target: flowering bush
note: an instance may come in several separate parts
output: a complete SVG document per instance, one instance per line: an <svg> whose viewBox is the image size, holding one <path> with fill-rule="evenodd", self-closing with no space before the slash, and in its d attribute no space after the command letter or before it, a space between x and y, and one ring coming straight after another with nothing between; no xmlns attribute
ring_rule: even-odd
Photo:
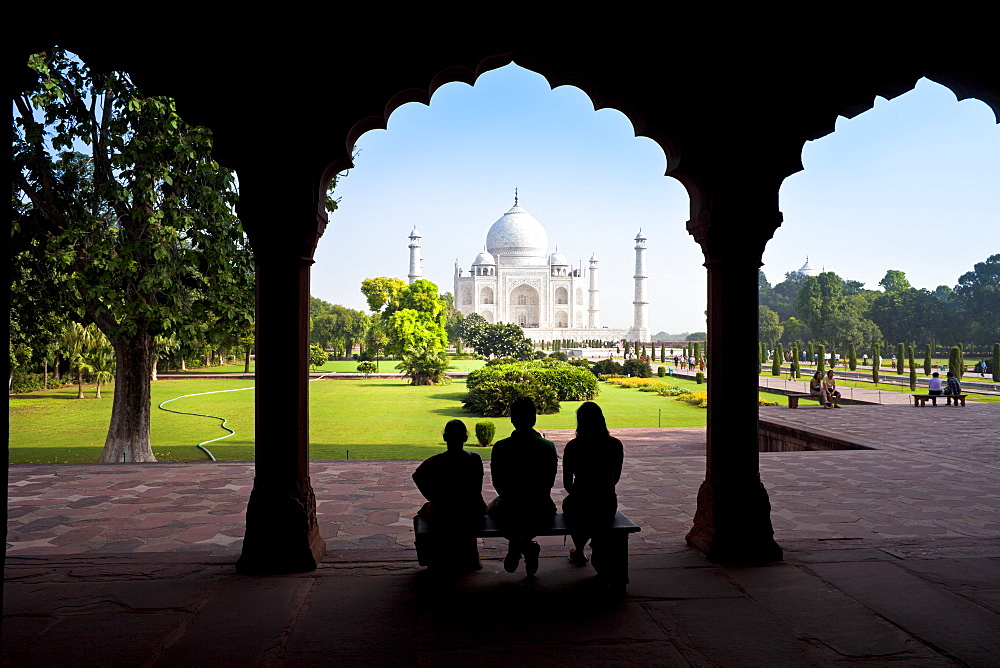
<svg viewBox="0 0 1000 668"><path fill-rule="evenodd" d="M682 401L696 406L700 408L707 408L707 392L702 391L702 392L687 393L677 397L676 401Z"/></svg>

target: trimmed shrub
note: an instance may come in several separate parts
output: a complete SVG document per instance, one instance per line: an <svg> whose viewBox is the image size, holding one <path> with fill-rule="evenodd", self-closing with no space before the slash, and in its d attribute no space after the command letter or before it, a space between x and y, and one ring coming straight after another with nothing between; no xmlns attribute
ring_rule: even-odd
<svg viewBox="0 0 1000 668"><path fill-rule="evenodd" d="M780 376L781 372L781 366L783 359L783 351L782 346L779 342L773 352L772 367L771 372L774 377Z"/></svg>
<svg viewBox="0 0 1000 668"><path fill-rule="evenodd" d="M531 359L544 359L549 356L542 350L534 350ZM554 355L559 353L553 353Z"/></svg>
<svg viewBox="0 0 1000 668"><path fill-rule="evenodd" d="M825 345L819 344L817 347L817 370L821 373L825 373L826 365L826 356Z"/></svg>
<svg viewBox="0 0 1000 668"><path fill-rule="evenodd" d="M470 373L467 382L468 394L463 401L465 411L479 413L488 417L509 416L510 404L519 397L531 397L535 402L539 414L549 414L559 412L559 401L581 401L595 399L599 392L596 376L585 369L556 360L548 359L487 366Z"/></svg>
<svg viewBox="0 0 1000 668"><path fill-rule="evenodd" d="M622 371L624 374L640 378L648 378L652 376L652 370L649 363L642 359L634 358L629 358L622 366Z"/></svg>
<svg viewBox="0 0 1000 668"><path fill-rule="evenodd" d="M590 371L596 376L607 375L623 375L623 368L621 364L613 360L609 359L607 360L601 360L595 363L590 367Z"/></svg>
<svg viewBox="0 0 1000 668"><path fill-rule="evenodd" d="M872 367L872 376L874 384L878 384L880 379L880 373L879 375L881 361L880 358L880 346L876 343L873 348Z"/></svg>
<svg viewBox="0 0 1000 668"><path fill-rule="evenodd" d="M848 363L849 368L851 371L855 371L857 367L857 363L856 348L853 342L849 344Z"/></svg>
<svg viewBox="0 0 1000 668"><path fill-rule="evenodd" d="M591 366L591 362L584 358L576 358L568 361L570 365L581 367L589 370Z"/></svg>
<svg viewBox="0 0 1000 668"><path fill-rule="evenodd" d="M909 346L907 350L909 361L909 384L911 392L916 390L917 383L916 366L915 368L914 351L913 346Z"/></svg>
<svg viewBox="0 0 1000 668"><path fill-rule="evenodd" d="M656 389L656 393L661 396L679 396L685 394L691 394L692 390L675 386L667 385Z"/></svg>
<svg viewBox="0 0 1000 668"><path fill-rule="evenodd" d="M949 357L948 370L954 374L956 378L962 379L964 368L964 363L961 350L957 345L951 348Z"/></svg>
<svg viewBox="0 0 1000 668"><path fill-rule="evenodd" d="M357 371L365 375L369 375L377 372L377 367L375 362L369 361L361 361L357 366Z"/></svg>
<svg viewBox="0 0 1000 668"><path fill-rule="evenodd" d="M932 372L931 370L932 364L931 345L926 343L925 348L924 359L923 366L924 374L929 376Z"/></svg>
<svg viewBox="0 0 1000 668"><path fill-rule="evenodd" d="M657 371L657 376L662 378L666 376L666 368L663 366L658 366Z"/></svg>
<svg viewBox="0 0 1000 668"><path fill-rule="evenodd" d="M700 371L696 373L696 383L699 384L703 384L704 382L704 373Z"/></svg>
<svg viewBox="0 0 1000 668"><path fill-rule="evenodd" d="M568 362L568 356L565 352L559 351L549 353L548 358L554 359L565 362ZM545 357L544 352L542 355L543 359Z"/></svg>
<svg viewBox="0 0 1000 668"><path fill-rule="evenodd" d="M900 375L904 374L904 362L905 348L903 343L897 343L896 366L896 373Z"/></svg>
<svg viewBox="0 0 1000 668"><path fill-rule="evenodd" d="M994 343L991 365L991 370L993 381L1000 381L1000 343Z"/></svg>
<svg viewBox="0 0 1000 668"><path fill-rule="evenodd" d="M496 430L496 426L494 422L488 421L480 421L475 424L475 432L476 438L480 446L484 447L488 447L492 445Z"/></svg>

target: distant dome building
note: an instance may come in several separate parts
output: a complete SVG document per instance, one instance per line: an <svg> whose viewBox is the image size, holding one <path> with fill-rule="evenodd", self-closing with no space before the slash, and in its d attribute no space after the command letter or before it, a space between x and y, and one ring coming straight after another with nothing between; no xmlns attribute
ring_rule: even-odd
<svg viewBox="0 0 1000 668"><path fill-rule="evenodd" d="M520 325L528 338L536 342L560 339L611 341L621 339L648 341L645 263L645 238L641 232L636 236L635 322L632 328L610 328L601 326L597 255L592 255L585 270L582 263L575 269L558 247L549 255L547 233L541 224L519 205L515 196L514 206L496 221L487 232L485 249L476 256L466 276L456 260L454 275L455 306L464 314L478 313L489 323L510 322ZM411 267L420 262L413 255L421 250L411 237Z"/></svg>
<svg viewBox="0 0 1000 668"><path fill-rule="evenodd" d="M798 269L796 273L800 274L807 277L812 276L817 276L820 272L812 268L809 263L809 259L807 255L805 262L802 267Z"/></svg>

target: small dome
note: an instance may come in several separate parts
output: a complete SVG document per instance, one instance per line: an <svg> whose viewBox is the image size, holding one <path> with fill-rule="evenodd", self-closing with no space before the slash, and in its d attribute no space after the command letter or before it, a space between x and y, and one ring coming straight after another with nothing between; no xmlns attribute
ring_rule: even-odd
<svg viewBox="0 0 1000 668"><path fill-rule="evenodd" d="M808 256L807 256L805 264L796 272L805 276L816 276L819 272L812 268L809 263Z"/></svg>
<svg viewBox="0 0 1000 668"><path fill-rule="evenodd" d="M409 236L409 238L413 239L414 238L421 238L422 236L415 226Z"/></svg>
<svg viewBox="0 0 1000 668"><path fill-rule="evenodd" d="M596 255L596 253L593 253L589 261L591 262L595 262L595 263L599 261Z"/></svg>
<svg viewBox="0 0 1000 668"><path fill-rule="evenodd" d="M547 247L547 235L541 224L521 207L516 204L511 209L493 224L487 235L487 251L496 259L499 264L521 266L540 265L545 263Z"/></svg>
<svg viewBox="0 0 1000 668"><path fill-rule="evenodd" d="M487 251L485 250L477 255L473 263L473 266L482 265L495 265L496 263L495 258Z"/></svg>
<svg viewBox="0 0 1000 668"><path fill-rule="evenodd" d="M644 241L648 239L645 237L640 229L635 238L635 241Z"/></svg>
<svg viewBox="0 0 1000 668"><path fill-rule="evenodd" d="M549 265L556 265L563 266L569 264L564 254L563 254L557 250L551 254L549 260Z"/></svg>

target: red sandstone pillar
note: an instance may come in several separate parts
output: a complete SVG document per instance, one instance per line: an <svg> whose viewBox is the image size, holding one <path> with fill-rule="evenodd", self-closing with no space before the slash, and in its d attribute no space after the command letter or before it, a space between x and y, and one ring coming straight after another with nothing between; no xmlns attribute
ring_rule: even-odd
<svg viewBox="0 0 1000 668"><path fill-rule="evenodd" d="M310 277L313 250L327 220L315 197L299 199L297 207L293 190L273 181L247 186L253 180L240 172L241 191L254 194L241 197L240 214L255 249L256 271L256 394L255 477L246 517L246 532L237 570L247 573L276 573L301 572L316 569L326 545L319 533L316 518L316 503L309 476L308 370Z"/></svg>
<svg viewBox="0 0 1000 668"><path fill-rule="evenodd" d="M688 224L689 231L701 245L706 259L708 300L708 385L706 477L699 490L694 525L685 539L703 552L715 562L759 562L780 560L783 552L773 539L769 498L760 478L757 433L758 405L754 382L757 347L758 300L758 273L764 246L780 223L776 186L769 198L742 185L721 192L717 188L710 198L692 198L693 218Z"/></svg>

